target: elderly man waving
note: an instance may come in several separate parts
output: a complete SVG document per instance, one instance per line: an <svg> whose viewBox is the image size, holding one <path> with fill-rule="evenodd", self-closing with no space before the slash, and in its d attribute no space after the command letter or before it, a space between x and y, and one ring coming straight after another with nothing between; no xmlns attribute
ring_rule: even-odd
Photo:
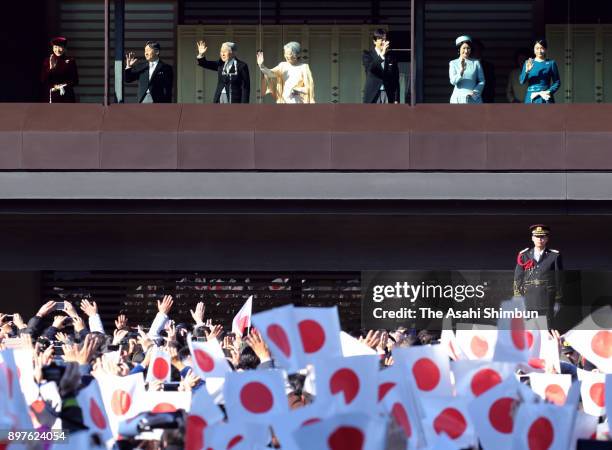
<svg viewBox="0 0 612 450"><path fill-rule="evenodd" d="M200 66L207 69L217 71L218 75L218 82L213 101L215 103L249 103L250 91L250 80L248 66L245 62L239 60L234 56L237 49L236 43L230 42L226 42L222 44L220 51L220 59L216 61L210 61L205 58L205 54L207 50L205 41L199 41L196 43L198 52L197 61Z"/></svg>

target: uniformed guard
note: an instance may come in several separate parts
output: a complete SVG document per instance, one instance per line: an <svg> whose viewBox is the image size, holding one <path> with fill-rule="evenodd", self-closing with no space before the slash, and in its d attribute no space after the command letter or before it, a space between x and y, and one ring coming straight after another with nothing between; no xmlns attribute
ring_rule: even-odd
<svg viewBox="0 0 612 450"><path fill-rule="evenodd" d="M561 287L563 270L561 254L556 250L547 248L550 231L548 226L540 224L530 226L534 247L529 247L520 251L517 256L517 262L514 275L514 296L521 296L525 297L526 310L535 310L549 319L549 324L553 317L559 310L562 297L562 291Z"/></svg>

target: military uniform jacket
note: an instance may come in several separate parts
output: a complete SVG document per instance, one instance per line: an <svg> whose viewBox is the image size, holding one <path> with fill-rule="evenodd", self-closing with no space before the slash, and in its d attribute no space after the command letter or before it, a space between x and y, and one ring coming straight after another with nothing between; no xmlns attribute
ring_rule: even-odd
<svg viewBox="0 0 612 450"><path fill-rule="evenodd" d="M552 307L555 301L560 301L562 296L561 287L561 281L563 267L560 253L556 250L546 248L537 262L534 257L534 248L527 248L518 253L514 277L514 296L525 296L528 308L544 309Z"/></svg>

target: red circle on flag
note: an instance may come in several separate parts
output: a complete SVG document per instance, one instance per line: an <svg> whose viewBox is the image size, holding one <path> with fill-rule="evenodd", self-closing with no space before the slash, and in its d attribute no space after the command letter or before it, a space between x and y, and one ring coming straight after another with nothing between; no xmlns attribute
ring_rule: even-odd
<svg viewBox="0 0 612 450"><path fill-rule="evenodd" d="M227 450L229 450L243 440L243 437L240 435L236 435L230 440L227 446Z"/></svg>
<svg viewBox="0 0 612 450"><path fill-rule="evenodd" d="M526 331L525 334L528 349L532 349L534 342L534 336L532 332L530 331Z"/></svg>
<svg viewBox="0 0 612 450"><path fill-rule="evenodd" d="M594 353L599 356L603 358L610 358L612 355L612 332L607 330L603 330L596 333L593 337L591 341L591 347Z"/></svg>
<svg viewBox="0 0 612 450"><path fill-rule="evenodd" d="M291 355L291 348L287 334L281 326L277 324L272 324L267 327L266 332L268 337L280 350L288 359Z"/></svg>
<svg viewBox="0 0 612 450"><path fill-rule="evenodd" d="M324 346L326 338L325 332L319 323L311 319L307 319L299 322L298 326L303 348L306 353L314 353L320 350Z"/></svg>
<svg viewBox="0 0 612 450"><path fill-rule="evenodd" d="M92 421L98 429L102 430L106 429L106 422L104 414L94 398L90 398L89 406L90 416Z"/></svg>
<svg viewBox="0 0 612 450"><path fill-rule="evenodd" d="M43 400L39 399L37 399L30 405L31 408L35 413L39 414L43 412L45 408L45 403Z"/></svg>
<svg viewBox="0 0 612 450"><path fill-rule="evenodd" d="M486 340L478 336L473 336L470 343L470 348L473 354L478 358L484 357L487 353L489 346Z"/></svg>
<svg viewBox="0 0 612 450"><path fill-rule="evenodd" d="M392 405L391 413L395 419L397 423L401 426L404 431L406 437L411 437L412 433L410 422L406 411L402 404L397 402Z"/></svg>
<svg viewBox="0 0 612 450"><path fill-rule="evenodd" d="M151 412L156 413L169 413L176 412L177 408L173 405L169 403L165 402L161 402L163 403L158 403L151 411Z"/></svg>
<svg viewBox="0 0 612 450"><path fill-rule="evenodd" d="M589 394L594 403L599 407L604 407L605 405L604 395L605 389L604 383L598 382L593 384L589 390Z"/></svg>
<svg viewBox="0 0 612 450"><path fill-rule="evenodd" d="M11 400L13 397L13 373L10 367L6 366L6 373L8 389L9 397Z"/></svg>
<svg viewBox="0 0 612 450"><path fill-rule="evenodd" d="M412 370L418 389L425 391L431 391L439 384L441 376L440 371L435 362L430 359L425 357L418 360L413 364Z"/></svg>
<svg viewBox="0 0 612 450"><path fill-rule="evenodd" d="M556 384L549 384L545 389L544 396L546 400L550 401L555 404L560 406L564 404L566 399L566 395L563 389L560 385Z"/></svg>
<svg viewBox="0 0 612 450"><path fill-rule="evenodd" d="M526 347L526 339L525 324L523 318L512 318L511 321L511 333L512 341L515 347L520 350L524 350Z"/></svg>
<svg viewBox="0 0 612 450"><path fill-rule="evenodd" d="M204 429L207 425L207 423L202 417L194 415L188 415L186 423L185 450L201 450L204 444L203 437L203 433Z"/></svg>
<svg viewBox="0 0 612 450"><path fill-rule="evenodd" d="M349 426L340 426L332 432L328 439L328 445L331 450L362 450L365 440L364 434L360 429Z"/></svg>
<svg viewBox="0 0 612 450"><path fill-rule="evenodd" d="M528 362L529 366L530 366L537 369L542 369L545 367L545 363L544 359L536 358L530 358Z"/></svg>
<svg viewBox="0 0 612 450"><path fill-rule="evenodd" d="M200 369L205 372L210 372L214 370L215 364L214 360L206 351L199 349L195 349L194 353L197 365Z"/></svg>
<svg viewBox="0 0 612 450"><path fill-rule="evenodd" d="M157 357L153 364L153 375L156 379L161 380L166 379L169 371L169 366L167 362L164 358Z"/></svg>
<svg viewBox="0 0 612 450"><path fill-rule="evenodd" d="M554 428L550 421L544 417L540 417L532 423L528 431L528 442L529 450L548 450L552 444L554 439Z"/></svg>
<svg viewBox="0 0 612 450"><path fill-rule="evenodd" d="M335 372L330 379L330 389L333 395L343 391L345 403L350 404L358 394L360 389L360 383L359 378L353 370L348 368L342 368Z"/></svg>
<svg viewBox="0 0 612 450"><path fill-rule="evenodd" d="M126 414L130 408L132 399L129 393L120 389L118 389L113 392L111 399L111 409L115 415L120 416Z"/></svg>
<svg viewBox="0 0 612 450"><path fill-rule="evenodd" d="M396 383L390 382L387 382L380 384L378 388L378 402L382 401L385 396L392 388L396 386Z"/></svg>
<svg viewBox="0 0 612 450"><path fill-rule="evenodd" d="M492 427L497 431L501 433L508 434L512 433L513 429L513 424L512 409L515 401L513 398L503 397L493 402L489 409L488 417Z"/></svg>
<svg viewBox="0 0 612 450"><path fill-rule="evenodd" d="M470 387L472 392L476 397L487 391L498 384L501 383L502 379L499 373L494 370L489 368L485 368L478 371L472 378Z"/></svg>
<svg viewBox="0 0 612 450"><path fill-rule="evenodd" d="M267 386L260 382L254 381L248 383L243 386L240 392L240 400L244 408L251 413L259 414L267 412L273 408L274 404L274 398L272 393Z"/></svg>
<svg viewBox="0 0 612 450"><path fill-rule="evenodd" d="M320 422L322 420L318 418L311 418L307 420L306 420L301 424L300 428L306 426L316 423Z"/></svg>
<svg viewBox="0 0 612 450"><path fill-rule="evenodd" d="M467 422L461 411L451 407L443 410L435 419L433 423L434 429L437 434L444 432L452 439L456 439L464 433L467 427Z"/></svg>

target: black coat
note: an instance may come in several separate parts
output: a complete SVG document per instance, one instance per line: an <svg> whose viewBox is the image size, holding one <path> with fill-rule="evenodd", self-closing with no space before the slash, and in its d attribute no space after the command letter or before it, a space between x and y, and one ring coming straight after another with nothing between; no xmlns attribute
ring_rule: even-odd
<svg viewBox="0 0 612 450"><path fill-rule="evenodd" d="M393 56L387 52L385 59L385 64L384 71L381 65L383 60L374 49L370 51L364 51L362 59L363 64L366 74L366 78L363 101L365 103L374 103L380 90L383 85L387 95L389 103L400 102L400 96L399 73L397 62Z"/></svg>
<svg viewBox="0 0 612 450"><path fill-rule="evenodd" d="M224 62L220 59L216 61L210 61L203 57L197 59L198 65L207 69L217 71L218 75L218 82L214 96L213 103L220 103L221 93L224 87L230 98L230 103L249 103L250 93L250 78L247 64L235 58L236 66L232 65L228 74L223 73Z"/></svg>
<svg viewBox="0 0 612 450"><path fill-rule="evenodd" d="M142 102L146 95L147 90L149 90L154 103L172 103L172 96L174 79L172 66L169 65L159 60L153 73L149 81L149 63L145 61L125 70L125 79L128 83L138 80L138 103Z"/></svg>
<svg viewBox="0 0 612 450"><path fill-rule="evenodd" d="M44 60L42 66L41 80L44 86L43 101L54 103L72 103L76 101L73 87L78 84L78 73L75 59L65 54L59 57L52 55ZM65 94L61 95L60 91L54 91L50 93L50 89L59 84L59 85L66 84L64 88ZM50 68L50 59L55 59L55 65L53 69Z"/></svg>
<svg viewBox="0 0 612 450"><path fill-rule="evenodd" d="M535 309L537 310L552 309L554 302L560 301L562 297L562 273L563 267L561 255L558 251L546 248L541 256L539 261L534 261L534 248L529 248L520 252L517 257L517 264L515 268L514 281L514 296L524 296L526 300L526 309Z"/></svg>

